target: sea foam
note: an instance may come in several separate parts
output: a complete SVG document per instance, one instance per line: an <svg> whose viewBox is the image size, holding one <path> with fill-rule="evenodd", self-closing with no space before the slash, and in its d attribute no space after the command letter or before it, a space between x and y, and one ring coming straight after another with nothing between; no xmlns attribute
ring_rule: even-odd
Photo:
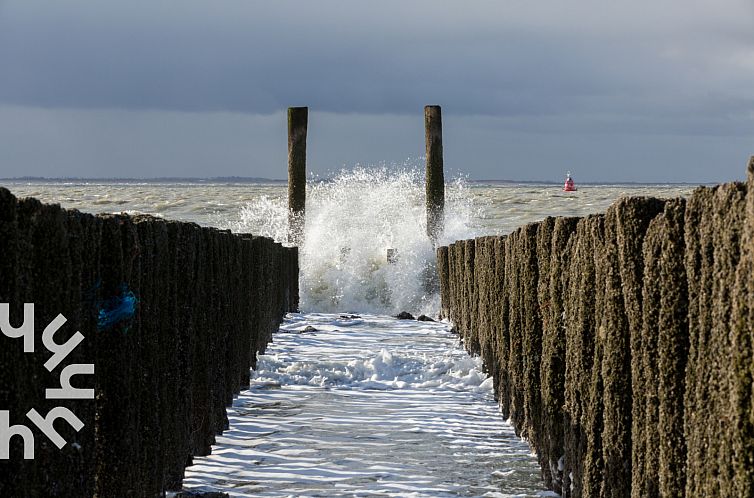
<svg viewBox="0 0 754 498"><path fill-rule="evenodd" d="M301 294L301 309L307 311L354 311L393 314L403 310L431 314L439 310L439 300L436 290L427 283L435 269L434 247L426 234L426 214L423 172L416 169L356 168L343 171L326 181L310 181L307 187L306 220L304 242L300 248ZM480 200L475 200L461 179L447 185L444 231L439 240L442 244L471 237L479 234ZM240 208L240 220L233 229L272 237L281 242L287 242L287 208L282 198L262 197ZM397 259L390 265L387 260L387 249L397 250Z"/></svg>

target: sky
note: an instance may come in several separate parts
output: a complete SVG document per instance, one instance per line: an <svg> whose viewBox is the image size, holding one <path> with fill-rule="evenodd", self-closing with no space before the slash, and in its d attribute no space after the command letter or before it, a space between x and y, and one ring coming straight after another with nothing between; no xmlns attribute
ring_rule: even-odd
<svg viewBox="0 0 754 498"><path fill-rule="evenodd" d="M286 107L309 106L308 172L322 176L359 164L423 168L424 141L423 106L442 105L446 176L464 175L473 179L560 180L569 169L577 181L716 182L744 179L746 162L754 152L754 8L753 0L615 0L375 1L133 0L0 0L0 177L202 177L233 176L285 178L287 156Z"/></svg>

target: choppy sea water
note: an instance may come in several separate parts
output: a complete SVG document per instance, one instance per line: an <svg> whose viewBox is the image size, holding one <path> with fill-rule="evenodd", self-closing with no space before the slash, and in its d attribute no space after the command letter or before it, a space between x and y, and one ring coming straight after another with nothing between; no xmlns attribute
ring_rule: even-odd
<svg viewBox="0 0 754 498"><path fill-rule="evenodd" d="M545 496L536 462L526 442L517 438L510 426L502 422L492 392L491 380L482 372L479 358L470 358L449 331L449 324L407 321L372 315L311 314L291 314L266 355L261 356L250 391L240 394L229 411L230 429L219 438L211 456L195 459L194 465L188 468L184 487L193 490L221 490L235 496L403 496L426 497L457 496Z"/></svg>
<svg viewBox="0 0 754 498"><path fill-rule="evenodd" d="M257 183L133 182L50 182L0 181L0 186L8 188L18 197L33 196L45 202L58 203L65 207L93 213L114 212L144 213L221 228L239 229L246 228L256 233L262 228L271 231L271 226L264 227L265 220L259 219L256 226L249 224L248 213L243 207L267 208L268 212L260 211L255 218L262 218L286 203L287 187L284 183L262 184ZM547 216L580 216L602 212L618 198L628 196L650 196L669 198L688 195L696 187L689 185L587 185L572 193L562 192L560 184L545 185L515 184L492 185L462 182L458 184L449 184L448 191L463 191L462 196L473 204L471 226L478 234L491 235L508 233L522 224L540 220Z"/></svg>
<svg viewBox="0 0 754 498"><path fill-rule="evenodd" d="M424 186L421 173L414 170L357 169L345 172L328 182L312 182L308 185L305 240L300 252L302 310L323 312L356 311L391 314L406 310L430 314L438 309L437 295L425 293L423 281L434 264L434 249L425 234ZM87 212L113 212L144 213L242 232L266 235L282 242L287 242L286 186L281 184L215 183L181 183L14 182L6 184L17 196L31 196ZM445 230L439 242L444 243L480 235L505 234L525 223L540 220L547 216L580 216L603 211L619 197L648 195L667 198L688 195L694 187L666 185L617 185L583 186L575 193L562 192L560 185L485 185L457 181L447 184ZM388 249L398 250L398 263L388 265L386 255Z"/></svg>
<svg viewBox="0 0 754 498"><path fill-rule="evenodd" d="M186 488L227 491L236 496L535 496L543 492L535 457L502 419L478 360L467 357L446 324L394 320L388 316L403 310L435 316L440 300L424 283L424 277L432 268L435 253L424 232L423 181L418 171L395 172L360 169L308 187L305 241L300 250L302 314L290 314L253 375L253 389L240 395L229 412L231 429L219 437L210 457L197 459L187 471ZM20 197L27 196L92 213L143 213L236 231L267 235L285 243L287 233L286 186L279 184L214 183L8 182L1 184ZM445 231L440 243L482 235L508 233L519 225L549 216L580 216L603 211L620 196L648 195L667 198L688 195L694 187L666 185L619 185L583 186L575 193L563 193L558 185L481 185L457 181L447 186ZM398 262L388 265L385 255L388 248L398 249ZM341 318L339 313L357 314L362 318ZM302 332L309 325L318 330Z"/></svg>

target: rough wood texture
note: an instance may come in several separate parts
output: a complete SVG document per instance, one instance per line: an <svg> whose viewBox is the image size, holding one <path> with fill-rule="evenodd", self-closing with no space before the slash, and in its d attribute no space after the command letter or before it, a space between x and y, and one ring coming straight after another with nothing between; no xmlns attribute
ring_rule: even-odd
<svg viewBox="0 0 754 498"><path fill-rule="evenodd" d="M308 107L290 107L288 111L288 197L289 219L289 241L299 246L300 244L305 222L306 188L306 143L308 123Z"/></svg>
<svg viewBox="0 0 754 498"><path fill-rule="evenodd" d="M752 157L746 182L697 189L688 200L620 199L602 215L551 219L521 227L506 237L481 237L473 241L458 241L437 251L448 268L440 272L444 314L453 321L470 352L481 354L495 383L495 394L503 413L537 452L546 484L564 497L693 496L754 496L754 277L754 161Z"/></svg>
<svg viewBox="0 0 754 498"><path fill-rule="evenodd" d="M441 107L436 106L425 106L425 134L426 156L426 198L427 220L427 233L434 243L443 229L444 207L444 176Z"/></svg>
<svg viewBox="0 0 754 498"><path fill-rule="evenodd" d="M11 411L11 424L31 424L24 416L33 407L43 415L56 406L69 407L86 426L78 433L62 421L55 426L68 443L60 451L39 432L35 432L35 460L21 460L21 438L11 440L11 460L1 463L0 496L159 496L163 491L180 488L185 466L193 455L207 454L216 435L228 427L225 408L239 390L249 385L249 369L280 323L284 312L297 306L298 266L295 249L284 248L270 240L146 216L107 215L93 216L28 199L17 200L8 190L0 188L0 302L10 303L12 324L20 320L23 303L35 303L37 351L24 354L22 341L0 335L0 409ZM95 389L95 400L45 400L45 387L56 387L62 366L50 373L42 366L50 354L42 346L39 331L60 312L68 319L54 337L61 344L79 330L85 338L64 363L95 363L95 375L74 376L74 387ZM129 292L138 300L134 315L111 323L100 322L109 302Z"/></svg>

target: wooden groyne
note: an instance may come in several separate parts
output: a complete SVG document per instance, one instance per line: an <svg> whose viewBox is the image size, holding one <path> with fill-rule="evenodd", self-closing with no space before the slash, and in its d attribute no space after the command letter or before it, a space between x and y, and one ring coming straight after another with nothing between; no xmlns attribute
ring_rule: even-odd
<svg viewBox="0 0 754 498"><path fill-rule="evenodd" d="M0 496L158 496L165 490L180 489L184 469L194 455L207 455L216 435L229 426L225 410L236 392L249 386L249 368L255 366L257 352L263 352L286 311L298 309L298 249L287 248L268 239L147 216L109 215L95 216L40 203L33 198L17 199L7 190L0 187L0 303L9 303L11 324L19 328L24 320L24 303L34 303L34 353L24 352L24 340L0 335L0 410L10 411L10 424L34 428L34 459L23 459L24 438L15 435L10 441L10 459L1 461ZM67 444L60 450L25 417L32 407L44 416L54 407L67 407L85 426L78 432L61 418L54 427ZM63 344L79 330L85 338L60 365L49 372L44 365L51 355L43 344L42 331L59 313L67 320L54 336L55 343ZM47 399L46 388L61 387L61 370L68 364L94 364L94 375L74 375L71 382L76 389L94 389L93 399Z"/></svg>
<svg viewBox="0 0 754 498"><path fill-rule="evenodd" d="M754 496L754 161L752 157L746 182L699 188L687 199L628 198L619 200L603 214L579 218L551 218L521 227L507 236L460 241L437 250L443 314L454 322L469 351L480 354L495 382L495 392L503 413L536 450L547 486L567 497L721 497Z"/></svg>

